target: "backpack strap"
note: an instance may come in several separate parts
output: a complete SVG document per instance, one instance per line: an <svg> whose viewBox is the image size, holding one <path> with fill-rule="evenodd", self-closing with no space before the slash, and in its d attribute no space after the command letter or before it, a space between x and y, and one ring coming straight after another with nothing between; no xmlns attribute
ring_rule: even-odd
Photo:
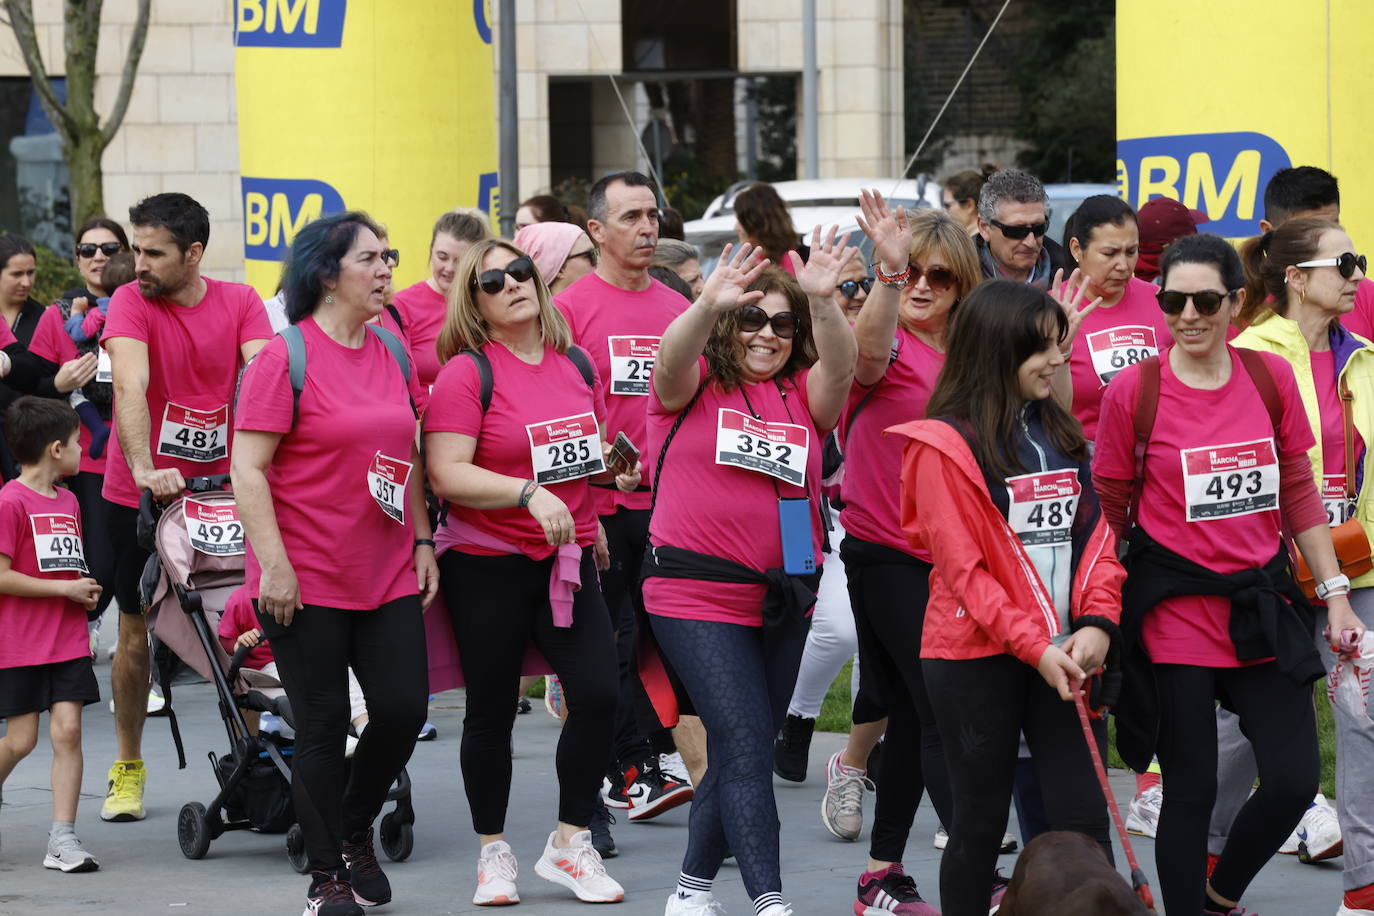
<svg viewBox="0 0 1374 916"><path fill-rule="evenodd" d="M589 389L595 388L595 374L591 359L585 350L575 345L570 345L566 354L579 371Z"/></svg>
<svg viewBox="0 0 1374 916"><path fill-rule="evenodd" d="M489 410L493 392L493 379L490 361L479 349L467 348L459 352L473 361L478 373L480 389L480 403L483 415Z"/></svg>
<svg viewBox="0 0 1374 916"><path fill-rule="evenodd" d="M1144 481L1144 459L1150 436L1155 422L1160 392L1161 376L1160 357L1154 356L1139 362L1139 382L1137 390L1134 414L1135 445L1134 450L1134 476L1132 497L1127 512L1127 531L1133 528L1137 519Z"/></svg>
<svg viewBox="0 0 1374 916"><path fill-rule="evenodd" d="M306 352L303 334L299 326L293 324L285 327L279 333L286 345L288 358L288 375L293 394L292 429L297 424L300 397L304 387L306 370Z"/></svg>
<svg viewBox="0 0 1374 916"><path fill-rule="evenodd" d="M402 343L391 331L377 324L365 324L368 331L372 332L388 349L400 367L404 379L408 386L411 378L411 367L410 360Z"/></svg>
<svg viewBox="0 0 1374 916"><path fill-rule="evenodd" d="M1284 411L1281 397L1273 377L1260 351L1240 347L1236 348L1242 362L1264 403L1276 436L1281 425Z"/></svg>
<svg viewBox="0 0 1374 916"><path fill-rule="evenodd" d="M398 308L392 303L388 303L385 307L395 322L398 329L404 333L404 324L402 320Z"/></svg>

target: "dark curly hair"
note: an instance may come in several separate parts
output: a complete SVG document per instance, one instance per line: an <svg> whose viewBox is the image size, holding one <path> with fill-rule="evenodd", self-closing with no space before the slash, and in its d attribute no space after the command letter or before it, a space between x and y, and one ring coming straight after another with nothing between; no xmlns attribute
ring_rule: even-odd
<svg viewBox="0 0 1374 916"><path fill-rule="evenodd" d="M818 357L813 338L808 299L795 278L780 269L770 267L748 286L747 291L761 291L766 295L778 292L786 299L796 319L796 330L793 337L791 355L774 378L779 381L787 380L797 372L813 365ZM718 319L704 349L709 375L715 379L725 391L733 391L743 380L742 368L746 355L746 348L739 338L741 309L735 309Z"/></svg>

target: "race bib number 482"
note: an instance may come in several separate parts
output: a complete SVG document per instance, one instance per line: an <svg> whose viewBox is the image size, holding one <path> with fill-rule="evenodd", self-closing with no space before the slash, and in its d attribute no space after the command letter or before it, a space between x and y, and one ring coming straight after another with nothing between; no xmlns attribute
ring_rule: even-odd
<svg viewBox="0 0 1374 916"><path fill-rule="evenodd" d="M1008 478L1006 482L1009 498L1008 522L1023 544L1030 546L1044 546L1070 543L1077 506L1082 487L1074 469L1051 471L1030 473Z"/></svg>
<svg viewBox="0 0 1374 916"><path fill-rule="evenodd" d="M227 457L229 444L229 408L227 404L209 411L191 409L170 402L166 405L160 430L157 451L159 455L199 462L213 462Z"/></svg>
<svg viewBox="0 0 1374 916"><path fill-rule="evenodd" d="M1186 520L1192 522L1242 516L1277 509L1280 479L1276 451L1272 437L1255 441L1181 450L1184 481Z"/></svg>
<svg viewBox="0 0 1374 916"><path fill-rule="evenodd" d="M721 407L718 418L717 445L717 464L727 464L763 473L797 486L804 486L809 444L809 432L805 427L789 423L758 420L737 410Z"/></svg>
<svg viewBox="0 0 1374 916"><path fill-rule="evenodd" d="M531 462L537 484L544 485L598 474L605 470L602 454L599 429L594 413L589 413L533 424L526 427L531 446Z"/></svg>
<svg viewBox="0 0 1374 916"><path fill-rule="evenodd" d="M610 393L616 395L649 395L649 382L661 339L656 336L609 336L607 340L610 359L611 383Z"/></svg>
<svg viewBox="0 0 1374 916"><path fill-rule="evenodd" d="M235 556L245 554L245 536L236 505L233 501L223 500L204 502L188 497L183 501L184 521L190 542L194 550L210 556Z"/></svg>
<svg viewBox="0 0 1374 916"><path fill-rule="evenodd" d="M1086 338L1094 370L1103 386L1107 385L1116 374L1127 367L1158 354L1155 330L1147 326L1123 326L1088 334Z"/></svg>
<svg viewBox="0 0 1374 916"><path fill-rule="evenodd" d="M76 571L84 575L88 574L79 524L75 516L59 513L31 515L31 520L37 564L40 572Z"/></svg>

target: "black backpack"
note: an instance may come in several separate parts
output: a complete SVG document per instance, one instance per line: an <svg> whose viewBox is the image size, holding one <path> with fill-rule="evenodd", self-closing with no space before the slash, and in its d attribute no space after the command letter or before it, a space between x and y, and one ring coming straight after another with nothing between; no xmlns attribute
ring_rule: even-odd
<svg viewBox="0 0 1374 916"><path fill-rule="evenodd" d="M479 375L480 393L480 402L483 414L489 409L494 387L491 364L488 358L481 350L468 348L459 352L473 361ZM565 354L578 370L589 389L593 389L595 385L595 374L591 360L586 351L572 344Z"/></svg>

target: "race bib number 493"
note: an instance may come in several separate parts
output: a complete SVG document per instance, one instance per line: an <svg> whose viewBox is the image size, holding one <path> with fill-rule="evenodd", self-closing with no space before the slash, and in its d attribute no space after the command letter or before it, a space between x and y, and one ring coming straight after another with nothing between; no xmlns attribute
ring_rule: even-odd
<svg viewBox="0 0 1374 916"><path fill-rule="evenodd" d="M1103 386L1107 385L1116 374L1127 367L1158 354L1155 330L1147 326L1123 326L1088 334L1086 338L1094 370Z"/></svg>
<svg viewBox="0 0 1374 916"><path fill-rule="evenodd" d="M72 515L57 513L32 515L31 520L37 564L40 572L77 571L85 576L88 572L78 520Z"/></svg>
<svg viewBox="0 0 1374 916"><path fill-rule="evenodd" d="M656 336L609 336L607 340L610 359L611 379L611 395L647 395L649 391L649 382L661 339Z"/></svg>
<svg viewBox="0 0 1374 916"><path fill-rule="evenodd" d="M213 410L205 411L188 408L169 402L165 408L157 449L159 455L199 462L213 462L227 457L229 444L229 408L227 404Z"/></svg>
<svg viewBox="0 0 1374 916"><path fill-rule="evenodd" d="M737 410L720 408L718 419L716 464L727 464L763 473L797 486L804 486L809 444L809 431L804 427L796 424L758 420Z"/></svg>
<svg viewBox="0 0 1374 916"><path fill-rule="evenodd" d="M1077 505L1082 486L1074 469L1052 471L1031 473L1008 478L1006 482L1009 498L1008 522L1023 544L1030 546L1044 546L1070 543Z"/></svg>
<svg viewBox="0 0 1374 916"><path fill-rule="evenodd" d="M1255 441L1181 450L1185 494L1186 520L1192 522L1242 516L1277 509L1280 482L1276 451L1272 437Z"/></svg>
<svg viewBox="0 0 1374 916"><path fill-rule="evenodd" d="M245 536L236 505L233 501L221 500L205 503L189 497L183 501L185 526L193 549L209 556L235 556L245 554Z"/></svg>
<svg viewBox="0 0 1374 916"><path fill-rule="evenodd" d="M602 473L605 468L602 456L599 428L594 414L589 413L533 424L526 427L531 446L531 462L537 484L544 485Z"/></svg>

